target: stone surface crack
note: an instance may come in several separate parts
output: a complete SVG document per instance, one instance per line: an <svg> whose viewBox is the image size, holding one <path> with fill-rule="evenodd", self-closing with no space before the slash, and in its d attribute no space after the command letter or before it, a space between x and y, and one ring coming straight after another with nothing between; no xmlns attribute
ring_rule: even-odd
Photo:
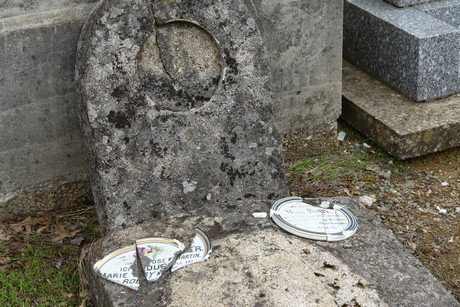
<svg viewBox="0 0 460 307"><path fill-rule="evenodd" d="M158 31L159 33L158 27L155 31L155 45L158 49L158 56L160 60L161 65L163 69L163 70L169 78L173 81L173 85L176 90L177 90L176 85L176 81L169 72L166 68L165 62L163 58L163 53L159 42L159 38Z"/></svg>

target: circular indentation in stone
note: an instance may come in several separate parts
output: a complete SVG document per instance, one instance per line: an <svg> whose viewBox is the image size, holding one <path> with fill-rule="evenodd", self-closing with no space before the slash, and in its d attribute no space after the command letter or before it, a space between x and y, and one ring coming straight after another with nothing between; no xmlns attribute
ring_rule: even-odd
<svg viewBox="0 0 460 307"><path fill-rule="evenodd" d="M218 86L222 71L222 58L220 49L218 44L211 34L201 27L191 22L181 20L169 22L155 28L141 48L138 58L138 68L140 81L147 95L159 108L174 111L184 111L199 107L211 99Z"/></svg>

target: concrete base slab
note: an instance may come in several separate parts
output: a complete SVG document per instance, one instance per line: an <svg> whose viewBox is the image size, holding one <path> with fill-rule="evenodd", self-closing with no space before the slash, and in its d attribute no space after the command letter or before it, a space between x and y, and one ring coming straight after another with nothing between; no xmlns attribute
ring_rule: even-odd
<svg viewBox="0 0 460 307"><path fill-rule="evenodd" d="M270 206L268 202L233 203L217 212L212 209L205 209L202 216L183 216L136 226L110 234L93 244L84 262L90 285L91 292L96 306L308 306L459 306L460 305L414 257L407 252L388 229L384 228L370 212L355 200L348 198L332 198L330 202L339 202L352 211L358 218L359 228L354 236L342 242L331 243L310 241L287 233L276 226L267 218L259 219L252 217L252 212L268 211ZM188 240L197 224L209 235L213 245L213 254L208 261L190 265L172 273L166 273L156 284L148 284L141 278L140 288L137 292L97 277L91 269L92 265L110 251L132 243L137 238L148 236L174 237L180 240Z"/></svg>
<svg viewBox="0 0 460 307"><path fill-rule="evenodd" d="M386 0L385 1L394 5L398 7L405 7L420 4L428 2L431 0ZM430 1L435 1L437 0L432 0Z"/></svg>
<svg viewBox="0 0 460 307"><path fill-rule="evenodd" d="M460 0L444 0L442 1L431 1L428 3L422 5L418 5L416 8L421 11L448 24L457 28L460 28Z"/></svg>
<svg viewBox="0 0 460 307"><path fill-rule="evenodd" d="M411 158L460 146L460 93L433 102L417 103L399 94L379 81L347 62L343 63L343 95L342 118L359 131L373 140L390 154L400 159Z"/></svg>

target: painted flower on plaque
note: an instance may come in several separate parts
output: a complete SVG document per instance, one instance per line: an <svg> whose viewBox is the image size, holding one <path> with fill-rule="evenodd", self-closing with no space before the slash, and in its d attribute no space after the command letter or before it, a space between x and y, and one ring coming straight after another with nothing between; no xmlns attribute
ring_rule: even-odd
<svg viewBox="0 0 460 307"><path fill-rule="evenodd" d="M154 282L158 280L164 272L170 268L174 263L177 257L185 248L184 244L177 240L173 239L157 237L153 237L149 238L145 238L137 240L136 241L137 250L142 267L147 281Z"/></svg>
<svg viewBox="0 0 460 307"><path fill-rule="evenodd" d="M163 273L170 269L172 272L187 265L207 260L211 256L212 246L208 236L200 229L196 227L194 237L189 248L185 251L185 245L181 242L174 239L159 237L149 237L136 240L135 244L118 249L112 252L99 261L93 266L98 275L110 281L130 288L135 290L139 290L138 268L139 258L142 270L148 282L157 282Z"/></svg>
<svg viewBox="0 0 460 307"><path fill-rule="evenodd" d="M138 248L138 253L143 255L154 260L157 256L158 255L165 251L161 247L155 246L149 246L143 247L145 246Z"/></svg>

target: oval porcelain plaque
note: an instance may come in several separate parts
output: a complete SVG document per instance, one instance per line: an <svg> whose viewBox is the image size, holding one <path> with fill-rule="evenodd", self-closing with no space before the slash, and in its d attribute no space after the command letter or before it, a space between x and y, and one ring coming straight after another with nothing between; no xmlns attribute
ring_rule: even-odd
<svg viewBox="0 0 460 307"><path fill-rule="evenodd" d="M134 290L138 290L139 286L139 282L137 270L137 260L136 249L134 245L130 245L113 251L102 259L96 262L93 267L99 276L112 282L125 286Z"/></svg>
<svg viewBox="0 0 460 307"><path fill-rule="evenodd" d="M208 237L200 228L195 228L196 235L192 241L190 248L186 252L182 253L178 260L175 263L171 270L173 272L187 265L207 260L210 256L212 251L212 246L210 241Z"/></svg>
<svg viewBox="0 0 460 307"><path fill-rule="evenodd" d="M339 241L350 237L357 231L357 220L351 212L337 204L331 204L327 202L323 202L320 207L314 206L305 202L301 197L286 197L275 202L270 211L270 216L278 226L287 231L298 236L310 239L326 241Z"/></svg>

